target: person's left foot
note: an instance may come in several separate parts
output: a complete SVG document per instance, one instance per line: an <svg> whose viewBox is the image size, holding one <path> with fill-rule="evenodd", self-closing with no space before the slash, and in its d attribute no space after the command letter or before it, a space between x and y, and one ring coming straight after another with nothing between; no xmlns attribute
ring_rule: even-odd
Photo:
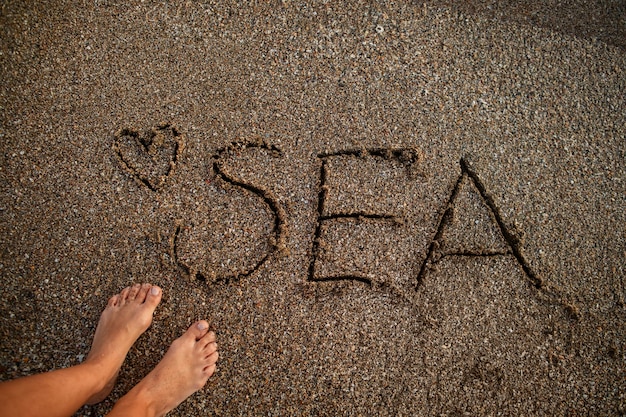
<svg viewBox="0 0 626 417"><path fill-rule="evenodd" d="M216 370L216 363L219 357L215 333L208 331L209 325L206 321L202 320L192 325L183 335L174 341L161 361L151 372L130 391L116 403L110 415L120 416L135 415L140 412L144 415L163 417L188 397L203 387Z"/></svg>
<svg viewBox="0 0 626 417"><path fill-rule="evenodd" d="M134 286L125 288L121 293L110 298L106 307L101 316L97 326L91 349L84 363L95 364L103 374L103 380L107 381L103 389L88 399L87 404L94 404L103 400L108 396L113 387L122 364L130 348L141 334L147 330L151 323L153 314L161 299L162 292L159 287L148 284L135 284Z"/></svg>

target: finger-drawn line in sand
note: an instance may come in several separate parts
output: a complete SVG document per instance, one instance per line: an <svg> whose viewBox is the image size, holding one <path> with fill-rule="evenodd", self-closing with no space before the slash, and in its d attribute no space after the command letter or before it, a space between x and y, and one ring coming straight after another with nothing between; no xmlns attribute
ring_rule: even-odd
<svg viewBox="0 0 626 417"><path fill-rule="evenodd" d="M445 209L441 216L435 235L429 246L426 259L423 263L418 274L416 289L420 285L429 266L448 256L496 256L511 255L515 257L533 286L540 290L543 282L535 275L522 253L520 247L520 238L506 227L498 208L475 171L469 165L465 159L460 159L461 173L454 187ZM446 228L452 221L454 208L458 198L464 180L470 181L470 186L476 187L482 201L488 209L490 215L506 245L502 250L487 250L453 251L441 253L437 258L435 253L440 245Z"/></svg>
<svg viewBox="0 0 626 417"><path fill-rule="evenodd" d="M212 168L215 177L230 185L242 188L256 196L268 207L274 218L272 228L268 242L269 250L252 266L242 271L236 271L229 275L218 276L212 271L202 271L184 262L180 254L179 240L184 226L177 224L171 244L171 255L177 265L183 269L187 276L202 282L209 283L222 282L226 283L240 278L249 276L259 269L275 252L285 249L285 214L277 199L270 191L244 181L229 173L224 164L224 159L228 156L252 148L263 149L281 157L283 152L274 146L263 143L245 143L233 142L228 146L220 149L210 158L213 159Z"/></svg>
<svg viewBox="0 0 626 417"><path fill-rule="evenodd" d="M123 128L116 133L113 148L121 166L141 184L153 191L157 191L161 188L175 168L178 158L184 147L184 142L182 136L177 129L169 124L161 124L151 129L143 132L127 128Z"/></svg>
<svg viewBox="0 0 626 417"><path fill-rule="evenodd" d="M461 173L455 184L438 220L436 230L428 246L426 257L416 271L417 279L415 290L419 287L429 267L448 256L463 256L492 257L512 255L515 257L533 286L541 289L541 281L531 270L520 249L521 242L517 235L509 230L505 225L499 210L475 171L470 166L463 157L460 161ZM362 219L377 220L399 224L403 223L404 219L395 215L360 211L333 213L326 213L329 196L328 162L330 157L354 156L358 158L381 158L398 161L407 168L410 178L414 171L414 167L420 158L419 152L413 149L372 149L370 150L350 150L317 155L321 160L319 189L317 209L317 221L313 239L312 254L308 270L308 280L313 282L348 280L360 281L372 285L372 278L358 273L342 273L321 277L316 275L316 264L319 260L322 248L328 242L322 242L323 228L328 221L341 219L358 221ZM485 229L478 230L478 242L471 242L465 245L455 244L444 246L446 231L452 227L455 207L460 205L460 194L461 190L476 200L483 212L479 214L487 224ZM472 193L478 195L472 197Z"/></svg>
<svg viewBox="0 0 626 417"><path fill-rule="evenodd" d="M322 230L323 223L333 220L345 219L360 222L365 219L376 221L391 222L392 225L398 225L403 223L403 218L390 214L369 213L365 211L337 212L325 215L328 192L328 170L327 159L333 157L349 156L364 157L368 156L388 160L397 160L408 171L409 177L413 175L412 168L420 160L420 153L415 149L397 149L375 148L373 149L347 150L329 153L322 153L317 156L321 161L319 189L317 211L318 217L314 234L312 255L308 271L308 281L331 281L348 280L359 281L371 285L373 281L368 277L356 274L345 274L322 277L315 277L315 266L320 254Z"/></svg>
<svg viewBox="0 0 626 417"><path fill-rule="evenodd" d="M353 213L344 213L336 214L325 216L320 216L318 220L326 220L346 218L365 219L384 219L395 220L400 221L397 216L389 215L383 215L371 214L359 212Z"/></svg>

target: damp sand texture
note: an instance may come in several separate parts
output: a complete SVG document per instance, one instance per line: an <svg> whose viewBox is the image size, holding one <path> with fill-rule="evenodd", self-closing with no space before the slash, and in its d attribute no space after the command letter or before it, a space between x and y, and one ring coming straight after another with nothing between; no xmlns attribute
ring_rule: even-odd
<svg viewBox="0 0 626 417"><path fill-rule="evenodd" d="M486 5L482 2L364 3L237 5L226 2L190 2L178 5L149 2L36 3L6 2L0 7L0 249L0 376L2 380L73 365L84 359L106 298L133 282L152 282L165 290L152 325L130 351L114 391L104 403L82 408L77 415L101 416L157 363L173 339L198 318L208 319L220 342L220 363L208 384L170 415L623 415L626 411L625 209L626 205L626 88L623 7L607 1L572 4L569 10L547 1Z"/></svg>

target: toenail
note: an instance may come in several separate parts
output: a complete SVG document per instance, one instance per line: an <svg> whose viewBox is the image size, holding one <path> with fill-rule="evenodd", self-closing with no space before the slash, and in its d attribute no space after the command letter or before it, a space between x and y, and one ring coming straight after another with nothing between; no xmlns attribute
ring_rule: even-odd
<svg viewBox="0 0 626 417"><path fill-rule="evenodd" d="M157 296L155 295L159 295L160 291L161 290L157 287L155 287L153 286L150 291L151 291L151 294Z"/></svg>
<svg viewBox="0 0 626 417"><path fill-rule="evenodd" d="M200 330L204 330L208 328L208 325L204 322L199 322L197 325L197 326Z"/></svg>

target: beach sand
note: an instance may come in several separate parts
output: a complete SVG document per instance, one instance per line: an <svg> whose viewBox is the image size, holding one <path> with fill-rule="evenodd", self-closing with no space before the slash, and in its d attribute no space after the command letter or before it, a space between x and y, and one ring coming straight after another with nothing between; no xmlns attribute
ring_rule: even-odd
<svg viewBox="0 0 626 417"><path fill-rule="evenodd" d="M196 319L207 318L218 335L220 363L211 381L170 415L626 415L626 94L626 11L621 1L575 2L567 8L556 2L502 2L322 3L311 5L286 1L255 5L192 1L171 6L160 2L99 0L91 2L4 2L0 8L0 277L0 380L75 365L86 357L99 315L109 296L133 282L153 282L165 290L151 327L132 348L111 397L99 405L83 407L77 415L101 416L157 363L173 339Z"/></svg>

